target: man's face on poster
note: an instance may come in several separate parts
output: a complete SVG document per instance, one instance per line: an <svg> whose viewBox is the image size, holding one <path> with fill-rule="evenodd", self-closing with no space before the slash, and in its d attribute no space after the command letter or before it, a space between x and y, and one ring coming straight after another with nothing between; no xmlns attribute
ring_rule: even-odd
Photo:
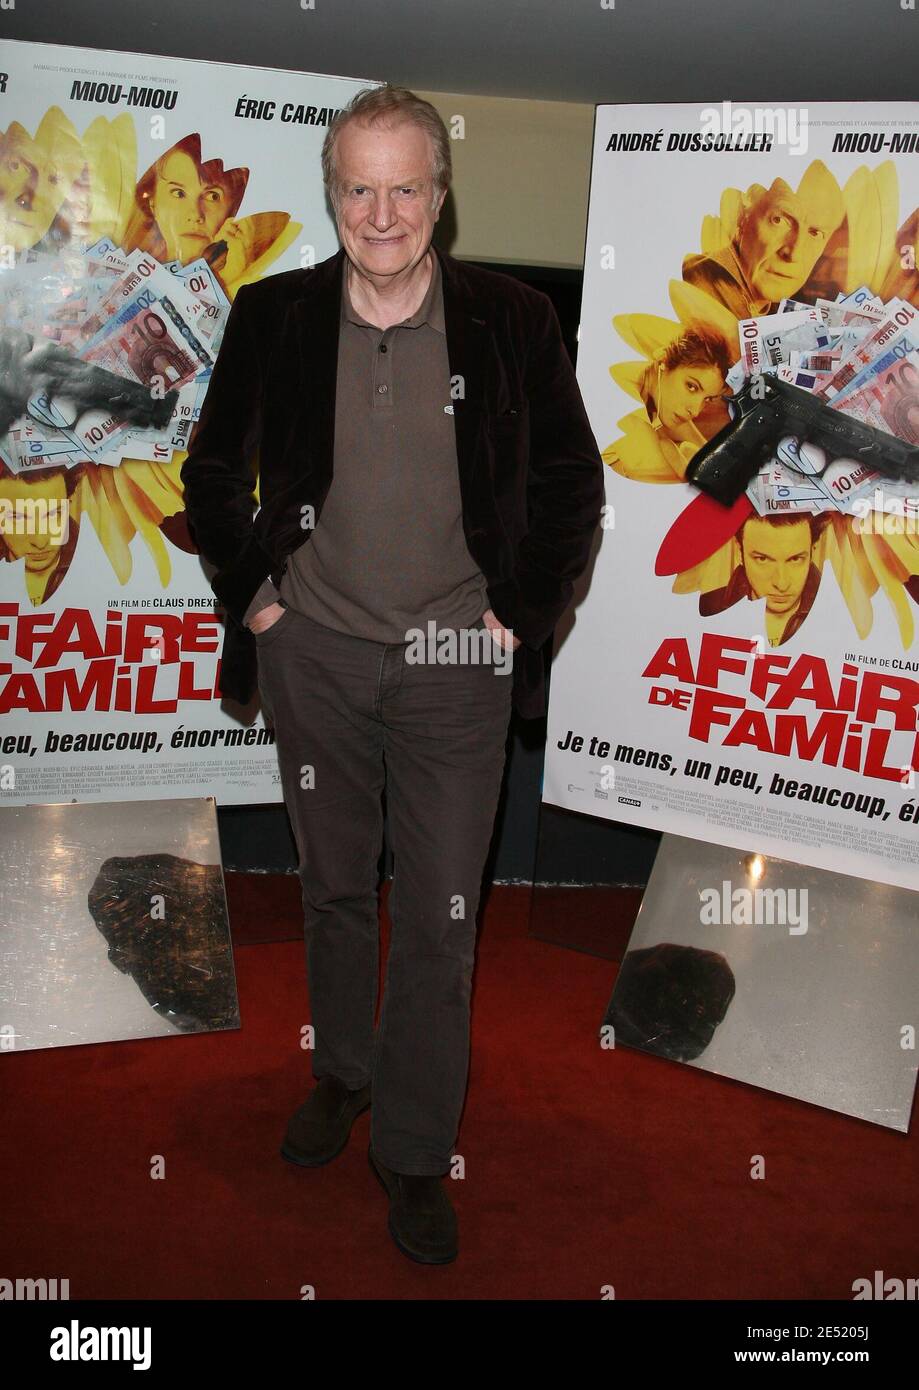
<svg viewBox="0 0 919 1390"><path fill-rule="evenodd" d="M45 236L66 198L68 178L23 130L21 136L15 135L4 142L0 156L0 231L2 238L17 251L31 248Z"/></svg>
<svg viewBox="0 0 919 1390"><path fill-rule="evenodd" d="M46 477L4 477L0 483L0 501L3 505L2 511L14 519L12 524L3 524L0 516L0 535L14 560L24 559L27 570L38 574L51 572L60 561L62 544L67 540L66 527L68 505L65 479L60 473L53 473ZM22 528L15 519L17 513L31 518L28 528ZM66 522L63 530L60 523L62 519Z"/></svg>
<svg viewBox="0 0 919 1390"><path fill-rule="evenodd" d="M746 214L739 242L739 256L748 282L754 292L764 300L771 302L794 296L807 282L833 230L831 213L801 199L785 184L780 182L762 195Z"/></svg>
<svg viewBox="0 0 919 1390"><path fill-rule="evenodd" d="M369 278L382 283L415 267L426 254L446 191L434 198L431 142L424 130L404 120L393 126L368 126L356 120L343 126L335 146L338 230L348 258Z"/></svg>
<svg viewBox="0 0 919 1390"><path fill-rule="evenodd" d="M204 181L194 160L185 151L174 151L166 157L156 180L150 203L153 216L166 244L167 259L177 259L184 265L196 260L216 238L231 209L228 190L223 184Z"/></svg>
<svg viewBox="0 0 919 1390"><path fill-rule="evenodd" d="M743 529L741 540L744 570L755 599L765 598L767 612L779 615L790 613L799 603L807 578L812 558L812 542L809 522L805 518L790 525L777 525L758 517L747 522Z"/></svg>

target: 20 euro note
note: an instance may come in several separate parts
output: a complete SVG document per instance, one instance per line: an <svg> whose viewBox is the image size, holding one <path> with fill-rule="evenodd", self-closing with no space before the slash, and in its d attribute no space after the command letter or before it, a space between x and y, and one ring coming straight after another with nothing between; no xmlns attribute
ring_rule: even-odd
<svg viewBox="0 0 919 1390"><path fill-rule="evenodd" d="M865 422L896 436L910 444L919 444L919 350L914 350L903 357L898 357L882 371L872 375L871 379L846 401L847 410Z"/></svg>
<svg viewBox="0 0 919 1390"><path fill-rule="evenodd" d="M905 301L895 299L890 302L884 318L864 341L855 345L836 370L831 382L821 394L825 400L831 402L853 384L856 378L877 359L883 355L899 348L902 354L919 345L919 312L910 304Z"/></svg>

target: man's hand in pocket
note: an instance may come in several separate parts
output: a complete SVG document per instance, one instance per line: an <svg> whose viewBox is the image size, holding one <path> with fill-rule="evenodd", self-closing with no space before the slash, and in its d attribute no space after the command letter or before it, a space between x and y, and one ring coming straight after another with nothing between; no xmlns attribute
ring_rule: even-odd
<svg viewBox="0 0 919 1390"><path fill-rule="evenodd" d="M482 616L483 621L502 650L515 651L521 644L520 639L514 636L512 630L504 627L497 618L493 611L489 608Z"/></svg>
<svg viewBox="0 0 919 1390"><path fill-rule="evenodd" d="M285 612L285 607L278 603L273 603L255 613L248 625L252 633L261 633L268 630Z"/></svg>

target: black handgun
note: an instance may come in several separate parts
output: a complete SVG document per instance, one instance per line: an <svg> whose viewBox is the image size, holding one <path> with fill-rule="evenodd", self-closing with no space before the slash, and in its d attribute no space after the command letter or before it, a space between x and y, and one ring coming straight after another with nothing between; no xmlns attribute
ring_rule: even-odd
<svg viewBox="0 0 919 1390"><path fill-rule="evenodd" d="M826 449L828 462L841 457L859 462L887 478L919 483L919 448L893 435L861 423L826 405L820 398L773 375L763 374L747 378L739 392L728 400L733 412L732 420L697 451L686 469L686 479L722 504L730 507L741 495L764 463L774 455L781 438L791 436Z"/></svg>
<svg viewBox="0 0 919 1390"><path fill-rule="evenodd" d="M32 338L20 330L12 330L0 337L0 439L4 436L15 421L28 412L29 399L38 392L44 392L50 401L58 395L74 403L78 417L90 409L104 410L118 419L139 427L163 429L170 421L179 393L174 388L157 399L148 387L81 359L70 350L53 343L34 347Z"/></svg>

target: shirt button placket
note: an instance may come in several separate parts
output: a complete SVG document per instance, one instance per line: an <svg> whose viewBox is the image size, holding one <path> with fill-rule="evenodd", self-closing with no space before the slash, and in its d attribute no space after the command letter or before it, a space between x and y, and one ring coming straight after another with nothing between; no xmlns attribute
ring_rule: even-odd
<svg viewBox="0 0 919 1390"><path fill-rule="evenodd" d="M393 354L390 349L391 339L387 337L388 330L383 333L379 345L379 349L375 355L374 372L375 387L374 394L374 409L391 407L392 399L392 374L391 367Z"/></svg>

